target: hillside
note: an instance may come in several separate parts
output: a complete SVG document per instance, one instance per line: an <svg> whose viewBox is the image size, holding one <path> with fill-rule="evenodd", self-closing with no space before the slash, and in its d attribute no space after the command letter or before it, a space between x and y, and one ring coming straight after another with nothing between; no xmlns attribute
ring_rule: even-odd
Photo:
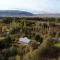
<svg viewBox="0 0 60 60"><path fill-rule="evenodd" d="M53 13L42 13L36 14L29 12L25 11L13 10L0 10L0 17L16 17L25 16L29 17L27 16L34 17L60 17L60 12L59 14L57 13L51 14Z"/></svg>
<svg viewBox="0 0 60 60"><path fill-rule="evenodd" d="M11 16L9 17L14 16L12 17L16 16L14 17L21 16L33 16L33 14L29 12L24 11L12 10L0 10L0 16L4 17L8 16L7 17Z"/></svg>

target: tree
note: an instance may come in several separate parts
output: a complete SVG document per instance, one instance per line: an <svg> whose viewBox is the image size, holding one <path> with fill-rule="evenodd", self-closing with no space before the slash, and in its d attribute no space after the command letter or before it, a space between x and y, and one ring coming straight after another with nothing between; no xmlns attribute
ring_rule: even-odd
<svg viewBox="0 0 60 60"><path fill-rule="evenodd" d="M17 51L16 47L12 46L8 49L7 55L8 57L15 56L16 56L17 52Z"/></svg>
<svg viewBox="0 0 60 60"><path fill-rule="evenodd" d="M13 18L9 17L5 17L4 19L3 17L3 23L10 24L12 22Z"/></svg>
<svg viewBox="0 0 60 60"><path fill-rule="evenodd" d="M43 42L43 38L41 36L37 35L36 34L35 39L36 41L42 43Z"/></svg>
<svg viewBox="0 0 60 60"><path fill-rule="evenodd" d="M10 38L12 37L8 36L6 38L1 41L0 42L0 48L10 48L8 47L12 46L13 40L15 40Z"/></svg>

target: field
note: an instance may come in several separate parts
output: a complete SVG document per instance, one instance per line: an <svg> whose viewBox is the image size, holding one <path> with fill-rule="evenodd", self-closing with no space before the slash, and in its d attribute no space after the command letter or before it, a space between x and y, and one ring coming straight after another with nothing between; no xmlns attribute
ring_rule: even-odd
<svg viewBox="0 0 60 60"><path fill-rule="evenodd" d="M60 18L58 17L0 17L0 60L60 60ZM22 43L19 39L22 38L27 38L24 40L28 39L29 41L30 42L24 41L26 42L22 41Z"/></svg>

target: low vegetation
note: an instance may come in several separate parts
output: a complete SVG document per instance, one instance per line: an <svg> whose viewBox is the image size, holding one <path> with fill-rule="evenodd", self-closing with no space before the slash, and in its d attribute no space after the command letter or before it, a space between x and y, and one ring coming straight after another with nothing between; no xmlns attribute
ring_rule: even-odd
<svg viewBox="0 0 60 60"><path fill-rule="evenodd" d="M59 60L60 56L60 40L56 39L60 37L60 18L52 18L52 17L50 18L46 17L48 18L44 18L38 17L39 18L35 17L31 18L27 17L24 18L24 17L19 18L15 17L0 17L0 60L52 60L56 59L54 60ZM31 40L27 45L26 45L19 43L19 38L22 37L26 37Z"/></svg>

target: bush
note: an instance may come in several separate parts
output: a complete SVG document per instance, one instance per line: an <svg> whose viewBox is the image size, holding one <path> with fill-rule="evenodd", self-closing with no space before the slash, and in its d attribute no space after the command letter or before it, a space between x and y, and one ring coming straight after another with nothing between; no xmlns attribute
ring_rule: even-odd
<svg viewBox="0 0 60 60"><path fill-rule="evenodd" d="M12 37L8 36L6 38L1 41L0 42L0 48L9 48L11 45L12 47L13 39L10 38Z"/></svg>
<svg viewBox="0 0 60 60"><path fill-rule="evenodd" d="M31 43L30 44L33 49L37 49L38 45L36 41L31 41Z"/></svg>
<svg viewBox="0 0 60 60"><path fill-rule="evenodd" d="M43 42L43 38L41 36L37 35L36 34L35 39L36 41L42 43Z"/></svg>

